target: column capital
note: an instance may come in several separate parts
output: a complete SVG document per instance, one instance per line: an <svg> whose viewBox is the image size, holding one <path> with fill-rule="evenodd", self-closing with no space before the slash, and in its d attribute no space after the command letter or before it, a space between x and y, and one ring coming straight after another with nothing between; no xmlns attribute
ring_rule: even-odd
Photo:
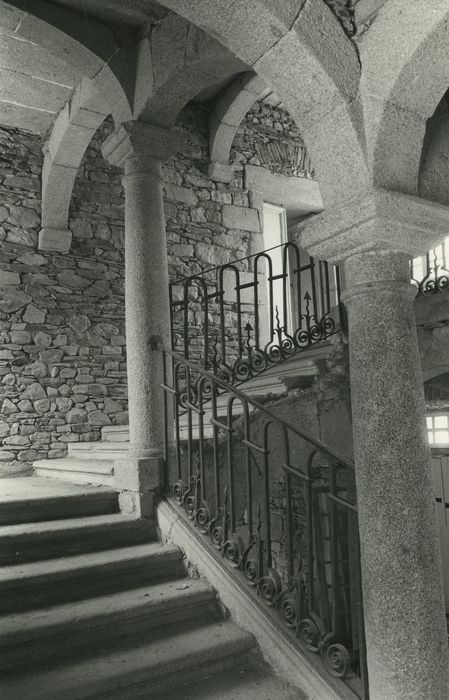
<svg viewBox="0 0 449 700"><path fill-rule="evenodd" d="M152 158L164 163L169 157L181 149L184 144L184 138L179 130L166 128L137 121L129 121L121 124L104 142L102 148L102 153L105 159L115 166L123 166L128 159L138 157Z"/></svg>
<svg viewBox="0 0 449 700"><path fill-rule="evenodd" d="M339 263L362 252L375 251L404 253L410 257L422 255L442 241L447 235L449 228L449 207L417 197L377 188L373 188L354 199L348 200L309 219L302 231L302 244L312 256L332 262Z"/></svg>

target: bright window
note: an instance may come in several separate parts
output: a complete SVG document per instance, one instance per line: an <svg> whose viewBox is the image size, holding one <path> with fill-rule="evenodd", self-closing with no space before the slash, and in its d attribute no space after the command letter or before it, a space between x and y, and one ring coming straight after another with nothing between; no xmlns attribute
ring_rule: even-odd
<svg viewBox="0 0 449 700"><path fill-rule="evenodd" d="M446 237L442 244L441 244L431 251L425 256L418 257L412 260L411 273L411 277L418 282L421 282L427 274L428 266L447 269L449 262L449 237Z"/></svg>
<svg viewBox="0 0 449 700"><path fill-rule="evenodd" d="M284 208L266 203L264 203L264 246L265 250L275 248L269 252L272 261L273 277L281 276L283 272L283 249L278 247L287 242L287 224L286 211ZM281 277L272 281L273 291L273 312L277 307L282 326L284 317L283 281ZM286 312L288 321L291 321L290 299L288 294Z"/></svg>
<svg viewBox="0 0 449 700"><path fill-rule="evenodd" d="M432 446L445 446L449 445L449 415L440 414L436 415L426 417L429 443Z"/></svg>

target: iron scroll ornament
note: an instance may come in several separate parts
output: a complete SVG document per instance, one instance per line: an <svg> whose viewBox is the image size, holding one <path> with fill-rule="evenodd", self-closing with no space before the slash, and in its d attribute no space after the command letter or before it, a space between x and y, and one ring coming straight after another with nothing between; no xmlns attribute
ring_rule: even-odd
<svg viewBox="0 0 449 700"><path fill-rule="evenodd" d="M239 572L246 584L255 590L256 594L264 604L275 612L277 616L307 650L319 655L326 669L332 676L343 679L350 673L354 659L348 647L331 631L327 629L322 619L314 612L309 610L307 604L307 587L306 576L300 565L296 574L286 588L275 568L265 566L264 561L265 544L261 535L262 525L260 505L256 532L250 534L246 546L240 536L230 531L230 517L227 509L228 493L225 487L223 504L212 518L208 504L201 501L201 480L198 471L187 486L181 481L177 481L172 488L172 494L177 505L183 508L189 519L220 553L224 561L234 570Z"/></svg>

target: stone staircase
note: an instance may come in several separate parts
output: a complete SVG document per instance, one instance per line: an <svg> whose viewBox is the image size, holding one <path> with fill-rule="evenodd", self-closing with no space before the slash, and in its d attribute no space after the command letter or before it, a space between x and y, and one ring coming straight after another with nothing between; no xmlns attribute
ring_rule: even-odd
<svg viewBox="0 0 449 700"><path fill-rule="evenodd" d="M0 697L10 700L72 700L103 698L161 700L213 699L218 698L237 700L245 698L292 700L301 696L298 690L281 682L261 661L252 636L229 619L214 590L205 580L188 578L180 547L157 542L155 528L147 522L123 515L118 510L117 494L110 488L81 487L34 477L13 480L12 493L0 499ZM23 482L24 498L19 498L19 482Z"/></svg>
<svg viewBox="0 0 449 700"><path fill-rule="evenodd" d="M129 443L129 425L112 425L103 427L101 441L91 442L72 442L67 445L68 450L66 458L38 460L33 463L35 475L74 483L91 484L99 486L114 486L114 460L125 456ZM328 342L310 348L244 383L246 394L252 398L281 397L305 378L312 377L317 373L316 360L327 357L334 343ZM217 400L217 417L225 420L229 394L221 394ZM210 406L205 405L204 426L204 438L213 437L213 428L209 420L211 416ZM187 413L180 415L180 440L187 440L188 434ZM198 436L198 416L193 413L192 420L193 437ZM234 417L242 412L241 402L236 402L233 409Z"/></svg>

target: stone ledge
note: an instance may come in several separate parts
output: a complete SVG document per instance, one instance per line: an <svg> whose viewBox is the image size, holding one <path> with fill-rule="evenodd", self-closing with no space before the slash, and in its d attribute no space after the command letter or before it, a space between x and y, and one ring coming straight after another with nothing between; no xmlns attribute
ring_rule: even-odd
<svg viewBox="0 0 449 700"><path fill-rule="evenodd" d="M302 231L302 244L312 256L332 262L339 262L363 252L373 251L405 253L411 257L422 255L442 241L447 234L449 223L449 207L417 197L374 187L353 200L346 201L336 207L329 209L307 221Z"/></svg>
<svg viewBox="0 0 449 700"><path fill-rule="evenodd" d="M49 228L43 228L39 233L38 250L46 252L52 252L67 253L70 251L72 239L72 233L68 230L60 230Z"/></svg>

